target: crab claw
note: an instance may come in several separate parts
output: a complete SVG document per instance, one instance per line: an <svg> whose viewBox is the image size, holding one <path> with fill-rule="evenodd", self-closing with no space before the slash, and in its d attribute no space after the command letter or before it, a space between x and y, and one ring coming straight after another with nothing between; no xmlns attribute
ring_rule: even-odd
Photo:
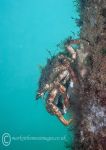
<svg viewBox="0 0 106 150"><path fill-rule="evenodd" d="M48 84L46 84L44 88L42 90L38 90L37 94L36 95L36 100L37 100L42 97L43 99L44 97L44 96L47 90L53 86L51 84L51 86Z"/></svg>
<svg viewBox="0 0 106 150"><path fill-rule="evenodd" d="M38 92L36 95L36 100L37 100L45 95L44 94L43 92Z"/></svg>

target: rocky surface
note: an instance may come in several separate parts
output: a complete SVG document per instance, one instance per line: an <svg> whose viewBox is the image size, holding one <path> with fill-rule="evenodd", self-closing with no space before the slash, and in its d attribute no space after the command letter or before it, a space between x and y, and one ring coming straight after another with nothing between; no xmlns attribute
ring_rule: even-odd
<svg viewBox="0 0 106 150"><path fill-rule="evenodd" d="M79 53L79 57L82 61L82 63L79 63L78 67L80 76L79 77L80 82L79 99L78 98L79 104L78 109L80 115L77 116L76 120L76 126L77 124L76 130L77 130L75 138L74 149L77 150L105 150L106 148L106 120L105 116L106 112L106 0L80 0L80 6L81 10L80 14L81 20L80 19L81 27L81 31L80 35L81 39L81 44L82 46L80 47L81 51Z"/></svg>

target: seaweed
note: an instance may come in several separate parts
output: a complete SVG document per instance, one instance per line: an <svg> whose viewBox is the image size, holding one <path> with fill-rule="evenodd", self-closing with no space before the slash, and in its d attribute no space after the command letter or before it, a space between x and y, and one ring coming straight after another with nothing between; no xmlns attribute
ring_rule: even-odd
<svg viewBox="0 0 106 150"><path fill-rule="evenodd" d="M74 0L75 6L77 10L78 13L81 13L82 9L85 9L86 4L88 0Z"/></svg>
<svg viewBox="0 0 106 150"><path fill-rule="evenodd" d="M102 48L101 51L102 56L106 56L106 48Z"/></svg>
<svg viewBox="0 0 106 150"><path fill-rule="evenodd" d="M74 149L77 150L105 150L106 144L104 143L104 139L106 139L106 129L104 130L105 126L104 119L105 119L103 113L104 115L105 109L106 104L104 100L105 99L106 99L106 64L106 41L105 43L106 35L106 26L105 28L106 22L106 8L103 7L106 5L106 0L98 0L100 1L92 0L88 0L82 1L75 1L77 2L81 3L77 5L77 9L80 13L81 20L85 23L81 24L81 30L80 35L83 45L83 53L87 52L89 54L87 58L86 56L85 66L89 71L89 72L86 76L86 78L82 80L79 76L79 78L81 85L79 93L79 108L81 117L79 123L76 117L78 135L77 133L75 136L75 140ZM90 18L92 18L95 17L96 25L93 27L90 21Z"/></svg>
<svg viewBox="0 0 106 150"><path fill-rule="evenodd" d="M82 18L78 19L75 19L75 22L78 27L81 27L83 24L83 20L80 19Z"/></svg>
<svg viewBox="0 0 106 150"><path fill-rule="evenodd" d="M101 15L106 18L106 8L102 8L101 11Z"/></svg>

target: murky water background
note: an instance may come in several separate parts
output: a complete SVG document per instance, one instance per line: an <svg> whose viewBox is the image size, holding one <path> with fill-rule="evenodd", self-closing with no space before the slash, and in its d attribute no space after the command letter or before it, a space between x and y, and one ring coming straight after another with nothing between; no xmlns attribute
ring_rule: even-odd
<svg viewBox="0 0 106 150"><path fill-rule="evenodd" d="M55 137L63 137L68 135L67 127L65 127L58 121L56 117L52 116L46 112L43 101L35 101L35 92L38 86L38 80L40 75L39 64L44 65L46 61L49 56L47 49L51 50L52 54L56 53L57 49L56 45L62 40L73 34L71 33L73 32L77 33L79 30L76 26L75 22L71 17L75 18L79 16L78 15L74 6L73 0L0 0L0 136L7 131L10 135L15 137L19 136L48 137L48 136ZM35 149L44 150L42 149L51 150L65 150L64 142L60 140L54 141L42 141L12 141L8 148L10 150L15 150L24 149L28 150L31 149ZM0 149L5 149L0 140ZM69 138L73 138L73 134L71 134ZM68 140L67 136L66 141Z"/></svg>

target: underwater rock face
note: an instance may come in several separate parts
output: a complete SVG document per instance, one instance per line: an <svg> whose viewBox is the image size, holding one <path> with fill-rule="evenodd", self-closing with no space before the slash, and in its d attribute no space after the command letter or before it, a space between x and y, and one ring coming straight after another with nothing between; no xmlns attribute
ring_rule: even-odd
<svg viewBox="0 0 106 150"><path fill-rule="evenodd" d="M101 106L97 103L95 102L98 100L94 100L94 103L92 100L88 106L88 111L90 111L86 113L88 114L84 117L86 117L85 120L86 126L88 131L93 133L96 134L101 130L102 130L103 127L106 126L106 121L105 112L105 108Z"/></svg>
<svg viewBox="0 0 106 150"><path fill-rule="evenodd" d="M88 58L86 62L82 61L82 66L88 70L87 74L85 74L85 78L83 79L79 78L81 85L79 93L79 105L80 121L75 120L77 125L76 130L77 130L75 140L75 144L74 149L77 150L105 150L106 148L106 116L105 118L106 112L106 51L106 13L105 15L106 9L106 1L104 0L86 0L84 6L81 11L80 16L83 21L83 26L82 24L80 36L82 40L83 48L82 54L88 53ZM80 5L82 5L82 1L79 1Z"/></svg>

